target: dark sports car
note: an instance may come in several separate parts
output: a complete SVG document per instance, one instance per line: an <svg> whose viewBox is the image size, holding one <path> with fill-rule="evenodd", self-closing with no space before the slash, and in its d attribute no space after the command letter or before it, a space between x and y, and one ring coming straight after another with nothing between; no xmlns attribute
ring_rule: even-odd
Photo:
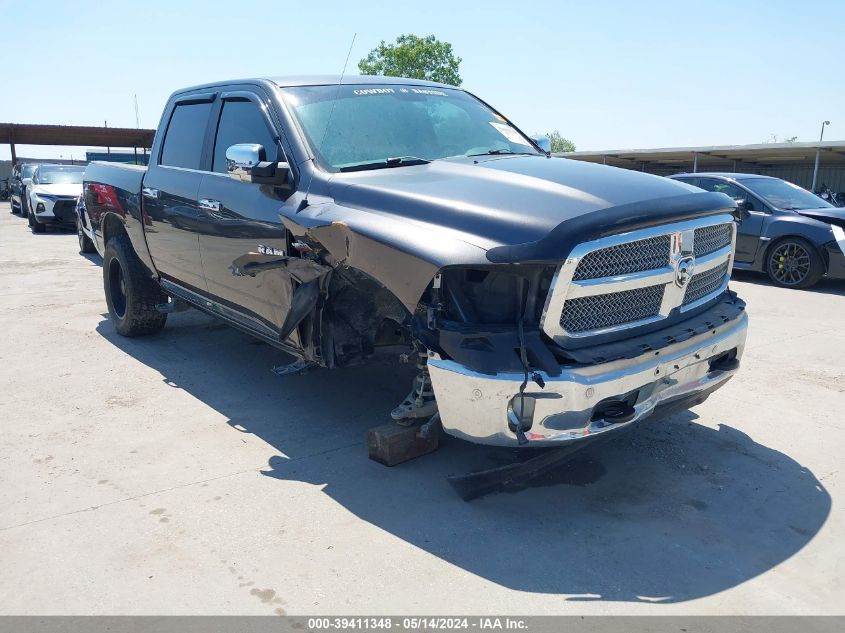
<svg viewBox="0 0 845 633"><path fill-rule="evenodd" d="M722 192L736 200L744 216L738 226L734 268L767 273L774 283L784 287L805 288L812 286L826 275L832 278L845 279L845 208L837 208L798 186L781 179L752 174L732 173L688 173L674 175L669 177L710 191Z"/></svg>

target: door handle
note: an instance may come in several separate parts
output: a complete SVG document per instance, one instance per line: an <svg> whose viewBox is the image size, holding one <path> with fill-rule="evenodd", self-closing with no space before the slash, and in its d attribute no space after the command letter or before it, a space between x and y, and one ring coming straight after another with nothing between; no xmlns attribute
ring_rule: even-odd
<svg viewBox="0 0 845 633"><path fill-rule="evenodd" d="M219 201L211 199L199 199L199 205L202 209L215 212L219 212L221 205Z"/></svg>
<svg viewBox="0 0 845 633"><path fill-rule="evenodd" d="M158 189L147 187L142 187L142 196L150 198L154 198L156 199L160 197L160 192Z"/></svg>

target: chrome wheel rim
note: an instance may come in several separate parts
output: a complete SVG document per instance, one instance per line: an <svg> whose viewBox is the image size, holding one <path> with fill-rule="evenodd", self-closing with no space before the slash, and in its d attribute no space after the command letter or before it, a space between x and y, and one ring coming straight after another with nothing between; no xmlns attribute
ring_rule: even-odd
<svg viewBox="0 0 845 633"><path fill-rule="evenodd" d="M788 241L780 244L775 248L769 260L769 272L775 280L784 285L791 286L797 285L804 281L810 273L811 263L810 254L802 244L792 241Z"/></svg>

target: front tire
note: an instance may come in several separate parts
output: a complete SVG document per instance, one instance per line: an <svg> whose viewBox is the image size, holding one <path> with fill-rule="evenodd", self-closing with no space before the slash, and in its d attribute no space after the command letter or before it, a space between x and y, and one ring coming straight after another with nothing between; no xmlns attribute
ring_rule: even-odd
<svg viewBox="0 0 845 633"><path fill-rule="evenodd" d="M769 250L766 262L766 270L771 280L779 286L787 288L808 288L816 284L823 276L825 272L825 265L818 252L810 243L802 238L794 237L787 237L776 242Z"/></svg>
<svg viewBox="0 0 845 633"><path fill-rule="evenodd" d="M106 246L103 261L103 274L105 294L110 317L118 333L124 336L131 337L149 335L159 332L165 325L167 314L159 312L157 306L166 302L166 297L158 284L146 271L134 251L127 235L120 235L109 240Z"/></svg>
<svg viewBox="0 0 845 633"><path fill-rule="evenodd" d="M32 212L27 215L28 223L32 233L44 233L46 230L46 226L38 221Z"/></svg>
<svg viewBox="0 0 845 633"><path fill-rule="evenodd" d="M86 254L95 252L95 247L92 241L83 231L81 220L77 217L76 226L80 253Z"/></svg>

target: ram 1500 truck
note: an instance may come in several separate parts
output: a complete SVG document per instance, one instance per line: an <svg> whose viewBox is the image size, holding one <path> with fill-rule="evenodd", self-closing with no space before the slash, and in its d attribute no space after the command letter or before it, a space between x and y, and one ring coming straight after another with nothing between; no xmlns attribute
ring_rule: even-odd
<svg viewBox="0 0 845 633"><path fill-rule="evenodd" d="M405 345L419 369L408 396L390 415L400 421L439 417L447 433L482 444L550 446L620 429L659 410L697 405L736 373L748 328L743 301L728 288L736 233L733 199L653 175L551 157L541 140L528 137L498 111L465 90L430 82L384 77L296 77L221 82L178 91L168 100L153 144L149 168L92 162L85 174L84 199L96 247L103 256L104 287L111 320L119 333L131 337L160 331L170 310L188 303L296 356L293 368L346 366L371 356L379 346Z"/></svg>

